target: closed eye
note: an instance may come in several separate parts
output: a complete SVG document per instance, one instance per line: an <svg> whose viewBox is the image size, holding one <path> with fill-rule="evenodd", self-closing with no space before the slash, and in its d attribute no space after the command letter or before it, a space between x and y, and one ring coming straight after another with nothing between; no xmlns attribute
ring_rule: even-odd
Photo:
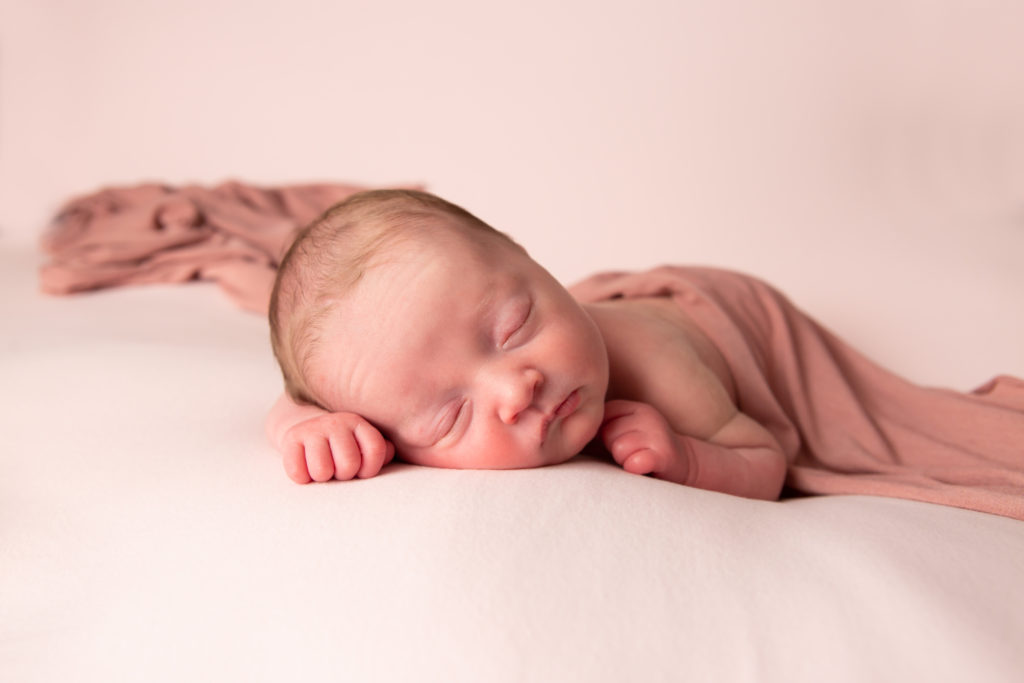
<svg viewBox="0 0 1024 683"><path fill-rule="evenodd" d="M462 422L464 422L468 414L468 401L464 400L454 405L446 414L441 424L439 435L435 442L448 438L456 432L456 428Z"/></svg>
<svg viewBox="0 0 1024 683"><path fill-rule="evenodd" d="M532 316L534 307L532 300L524 300L524 304L516 306L508 316L508 323L501 337L501 341L500 345L502 349L506 349L511 348L523 341L527 324L530 320Z"/></svg>

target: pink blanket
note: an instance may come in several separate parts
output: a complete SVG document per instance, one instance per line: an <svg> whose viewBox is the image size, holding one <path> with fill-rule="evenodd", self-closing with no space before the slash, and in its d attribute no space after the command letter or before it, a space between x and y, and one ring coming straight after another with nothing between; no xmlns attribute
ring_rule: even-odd
<svg viewBox="0 0 1024 683"><path fill-rule="evenodd" d="M107 189L66 202L41 243L52 259L40 271L41 289L50 294L64 294L128 284L186 281L196 279L215 281L243 308L265 314L277 264L296 231L332 204L364 188L352 185L312 184L262 188L238 182L226 182L214 187L189 186L175 187L152 184Z"/></svg>
<svg viewBox="0 0 1024 683"><path fill-rule="evenodd" d="M728 271L700 268L663 267L646 273L594 275L571 289L580 300L593 301L616 297L669 296L710 336L727 360L736 383L739 408L768 428L785 448L789 462L787 487L806 494L865 494L913 499L972 509L1024 520L1024 380L1000 375L969 394L914 385L876 365L793 306L782 294L756 279Z"/></svg>

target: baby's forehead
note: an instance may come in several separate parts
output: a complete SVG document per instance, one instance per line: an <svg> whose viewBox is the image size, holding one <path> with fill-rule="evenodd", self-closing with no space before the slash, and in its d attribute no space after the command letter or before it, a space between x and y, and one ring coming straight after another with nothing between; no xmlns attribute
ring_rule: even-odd
<svg viewBox="0 0 1024 683"><path fill-rule="evenodd" d="M439 258L480 260L499 251L503 245L496 235L480 229L474 228L452 218L439 216L431 216L405 223L393 234L394 239L380 242L382 248L376 256L384 260L400 258L409 261L420 261L435 260Z"/></svg>
<svg viewBox="0 0 1024 683"><path fill-rule="evenodd" d="M368 262L355 283L336 298L341 313L354 328L369 330L379 327L374 323L388 321L390 331L401 329L407 337L412 330L420 329L437 320L449 320L454 317L467 318L474 314L483 302L490 300L503 277L499 275L494 262L487 254L467 244L437 243L421 239L392 249Z"/></svg>
<svg viewBox="0 0 1024 683"><path fill-rule="evenodd" d="M429 272L439 278L447 276L453 280L453 294L458 294L469 286L490 279L500 271L506 276L523 271L518 259L508 259L509 246L494 235L471 229L445 229L422 231L411 231L369 256L363 278L390 278L395 276L395 270Z"/></svg>

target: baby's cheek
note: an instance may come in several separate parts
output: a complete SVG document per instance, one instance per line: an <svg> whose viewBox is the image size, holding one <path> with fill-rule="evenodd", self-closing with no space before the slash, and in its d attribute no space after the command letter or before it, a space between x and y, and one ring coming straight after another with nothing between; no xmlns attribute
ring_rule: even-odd
<svg viewBox="0 0 1024 683"><path fill-rule="evenodd" d="M478 463L477 467L484 469L520 469L536 467L545 464L539 445L523 443L511 438L507 439L498 438L489 446L482 446L474 456L474 460Z"/></svg>

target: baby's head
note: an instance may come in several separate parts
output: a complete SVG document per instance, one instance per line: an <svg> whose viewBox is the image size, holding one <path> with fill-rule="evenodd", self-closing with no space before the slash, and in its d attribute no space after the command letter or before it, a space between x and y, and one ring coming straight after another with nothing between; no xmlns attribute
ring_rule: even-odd
<svg viewBox="0 0 1024 683"><path fill-rule="evenodd" d="M270 306L272 344L291 398L330 410L358 413L379 428L408 462L442 467L496 469L536 466L561 462L573 456L595 435L601 423L608 380L608 360L603 340L592 319L561 285L514 242L464 210L430 194L404 189L360 193L333 207L300 234L281 263Z"/></svg>

